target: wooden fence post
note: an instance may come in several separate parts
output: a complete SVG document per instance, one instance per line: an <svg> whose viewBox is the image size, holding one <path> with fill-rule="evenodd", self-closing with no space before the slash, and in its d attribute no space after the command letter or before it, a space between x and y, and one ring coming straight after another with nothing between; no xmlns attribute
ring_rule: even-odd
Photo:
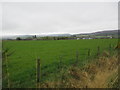
<svg viewBox="0 0 120 90"><path fill-rule="evenodd" d="M111 51L111 44L109 44L109 48Z"/></svg>
<svg viewBox="0 0 120 90"><path fill-rule="evenodd" d="M6 63L5 61L6 66L6 70L8 83L8 88L10 88L10 84L9 75L8 64L8 60L7 55L8 55L6 51L5 56L6 61L5 59Z"/></svg>
<svg viewBox="0 0 120 90"><path fill-rule="evenodd" d="M37 80L38 88L40 86L39 82L40 84L40 59L38 57L37 62Z"/></svg>
<svg viewBox="0 0 120 90"><path fill-rule="evenodd" d="M97 56L101 55L100 54L100 47L98 45L97 52Z"/></svg>
<svg viewBox="0 0 120 90"><path fill-rule="evenodd" d="M60 56L59 59L60 61L59 62L58 69L61 69L62 67L62 56Z"/></svg>
<svg viewBox="0 0 120 90"><path fill-rule="evenodd" d="M78 63L79 55L78 56L78 51L76 51L76 65Z"/></svg>
<svg viewBox="0 0 120 90"><path fill-rule="evenodd" d="M109 51L111 55L111 44L109 44Z"/></svg>
<svg viewBox="0 0 120 90"><path fill-rule="evenodd" d="M90 56L90 49L88 49L88 56Z"/></svg>

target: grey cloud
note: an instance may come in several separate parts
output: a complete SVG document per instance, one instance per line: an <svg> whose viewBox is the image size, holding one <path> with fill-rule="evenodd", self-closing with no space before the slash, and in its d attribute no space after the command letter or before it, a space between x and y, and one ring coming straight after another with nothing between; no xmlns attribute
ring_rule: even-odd
<svg viewBox="0 0 120 90"><path fill-rule="evenodd" d="M81 2L77 3L61 3L56 3L54 2L50 3L46 3L40 2L38 3L4 3L3 6L3 33L5 34L9 33L24 34L29 34L36 33L40 34L41 33L64 32L73 33L90 32L99 30L112 29L117 29L118 12L117 11L117 2L101 2L97 3L93 2L83 3Z"/></svg>

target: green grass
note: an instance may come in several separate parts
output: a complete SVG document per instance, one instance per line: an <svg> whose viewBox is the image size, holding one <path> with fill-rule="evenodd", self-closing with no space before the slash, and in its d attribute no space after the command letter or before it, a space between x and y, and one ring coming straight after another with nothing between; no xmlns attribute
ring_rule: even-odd
<svg viewBox="0 0 120 90"><path fill-rule="evenodd" d="M59 59L60 56L62 56L62 63L66 65L71 65L69 64L75 62L76 58L76 51L80 52L79 53L79 64L83 62L86 62L84 61L90 58L87 56L88 50L89 48L91 51L91 57L97 56L96 55L97 51L97 47L100 46L100 52L101 52L108 49L110 43L114 48L118 41L117 39L98 39L94 40L90 39L92 40L54 40L36 41L3 41L3 49L7 48L11 48L10 49L8 53L15 51L14 52L11 56L8 57L8 64L10 76L9 75L10 83L11 87L35 87L36 73L36 59L39 57L41 61L42 74L41 79L44 81L49 79L53 79L50 77L53 77L57 70L58 65L60 60ZM3 87L7 87L7 81L5 80L3 80ZM3 70L5 69L3 66ZM84 54L86 55L81 55Z"/></svg>

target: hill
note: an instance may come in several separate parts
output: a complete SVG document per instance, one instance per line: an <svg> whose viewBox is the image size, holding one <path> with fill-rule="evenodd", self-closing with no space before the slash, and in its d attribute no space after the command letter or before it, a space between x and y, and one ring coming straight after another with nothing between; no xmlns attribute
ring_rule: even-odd
<svg viewBox="0 0 120 90"><path fill-rule="evenodd" d="M73 34L74 35L67 33L69 34L43 34L45 35L39 34L35 36L40 37L74 37L72 36L77 37L83 37L81 38L88 37L97 38L101 37L99 38L103 37L104 38L110 36L108 37L118 38L120 34L120 30L108 30L106 31L100 31L91 33L87 33ZM2 39L17 39L15 38L19 37L23 39L32 38L34 38L32 37L36 35L9 35L7 36L3 36Z"/></svg>
<svg viewBox="0 0 120 90"><path fill-rule="evenodd" d="M120 34L120 30L109 30L107 31L101 31L90 33L77 34L76 35L77 37L84 36L88 36L90 37L95 36L93 37L97 36L95 37L100 36L105 36L103 37L107 36L111 36L115 38L119 38L118 37Z"/></svg>

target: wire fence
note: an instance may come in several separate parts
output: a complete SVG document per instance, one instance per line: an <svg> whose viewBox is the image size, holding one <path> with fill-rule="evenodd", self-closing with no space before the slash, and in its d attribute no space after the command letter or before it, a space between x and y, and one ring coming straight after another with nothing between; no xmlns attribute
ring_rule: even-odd
<svg viewBox="0 0 120 90"><path fill-rule="evenodd" d="M65 66L69 66L67 65L72 66L76 66L83 67L84 65L89 63L94 58L96 58L101 55L102 51L104 50L108 51L106 50L109 50L111 55L111 51L115 48L113 47L112 47L111 43L108 47L104 48L101 48L99 45L96 49L96 52L92 50L89 48L82 49L78 50L76 50L74 60L69 60L68 64L69 63L70 64L65 65L67 64L65 63L63 58L65 58L63 56L59 56L59 58L58 62L55 62L47 66L42 67L41 70L36 69L38 74L40 71L43 71L40 76L42 77L39 82L40 85L40 81L41 83L43 78L43 81L45 77L46 79L47 75L49 78L49 74L52 73L56 73L60 72L64 67L65 70ZM39 79L41 77L38 76L35 78ZM51 70L49 68L51 67L55 67ZM48 68L47 72L45 69L47 69ZM86 53L81 53L84 52ZM39 60L38 58L37 60Z"/></svg>
<svg viewBox="0 0 120 90"><path fill-rule="evenodd" d="M87 64L92 61L93 58L96 58L102 54L100 53L104 50L109 50L111 55L112 53L113 48L114 50L114 46L111 44L109 44L109 46L105 48L99 47L101 46L96 47L93 49L87 48L76 50L75 55L74 57L69 59L68 62L65 62L65 56L62 55L58 56L58 60L57 61L52 63L48 65L40 66L44 63L41 62L41 58L37 58L36 61L36 78L35 83L36 81L36 87L38 88L42 87L40 85L40 83L47 79L48 76L49 78L50 74L55 74L55 76L57 72L58 73L63 69L64 69L68 66L77 66L82 67L86 64ZM8 87L10 87L10 81L9 77L10 77L9 69L8 58L12 58L11 59L14 57L8 57L14 52L10 53L7 55L6 55L5 59L6 57L6 64L5 62L6 66L7 73L8 83Z"/></svg>

